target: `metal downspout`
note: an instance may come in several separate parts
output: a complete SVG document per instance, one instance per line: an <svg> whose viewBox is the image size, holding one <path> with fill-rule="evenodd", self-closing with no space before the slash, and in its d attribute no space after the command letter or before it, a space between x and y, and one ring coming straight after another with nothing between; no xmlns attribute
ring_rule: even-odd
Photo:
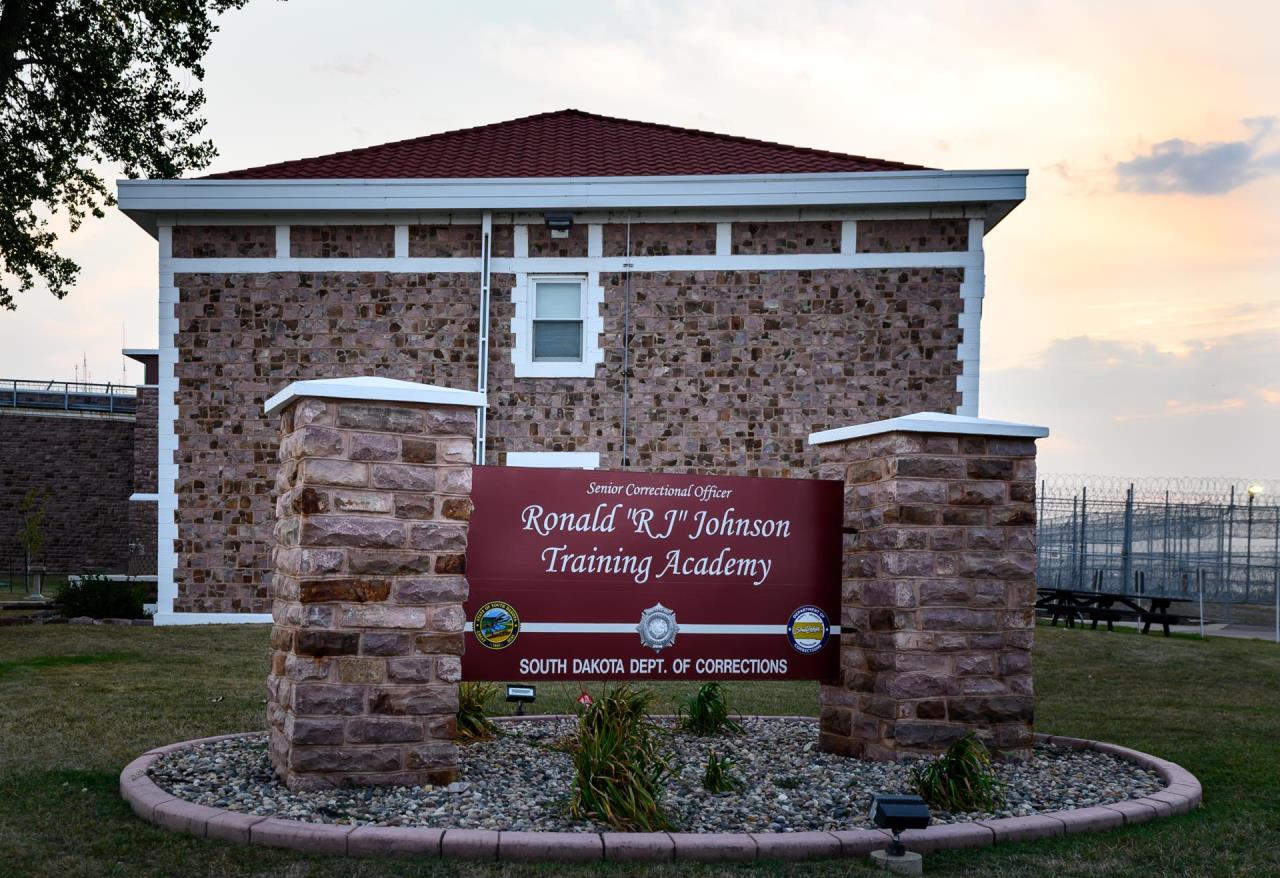
<svg viewBox="0 0 1280 878"><path fill-rule="evenodd" d="M489 350L490 299L490 270L492 227L492 213L486 210L482 215L480 298L480 319L478 345L477 390L487 400ZM483 465L485 461L487 430L487 405L478 408L476 414L477 421L476 438L476 465Z"/></svg>

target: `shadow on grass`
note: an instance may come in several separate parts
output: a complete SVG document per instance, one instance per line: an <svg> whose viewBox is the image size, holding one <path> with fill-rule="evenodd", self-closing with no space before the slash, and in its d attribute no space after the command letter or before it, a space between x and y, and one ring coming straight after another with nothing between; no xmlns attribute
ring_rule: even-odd
<svg viewBox="0 0 1280 878"><path fill-rule="evenodd" d="M138 661L142 659L139 654L128 652L103 652L105 653L69 655L46 655L16 660L0 661L0 677L25 669L35 670L96 664Z"/></svg>

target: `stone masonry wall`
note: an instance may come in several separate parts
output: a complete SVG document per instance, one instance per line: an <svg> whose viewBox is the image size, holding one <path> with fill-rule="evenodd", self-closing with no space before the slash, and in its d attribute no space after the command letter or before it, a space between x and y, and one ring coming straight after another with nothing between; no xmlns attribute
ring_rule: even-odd
<svg viewBox="0 0 1280 878"><path fill-rule="evenodd" d="M737 254L780 254L837 253L841 251L842 235L842 223L838 221L807 221L803 222L735 222L732 227L732 253Z"/></svg>
<svg viewBox="0 0 1280 878"><path fill-rule="evenodd" d="M710 255L716 253L716 223L633 223L630 227L630 255L639 256L693 255ZM602 252L605 257L627 256L627 225L616 224L604 224L602 231Z"/></svg>
<svg viewBox="0 0 1280 878"><path fill-rule="evenodd" d="M54 416L0 410L0 576L22 575L25 556L16 535L22 520L21 505L28 492L34 490L45 495L44 548L39 559L51 573L127 573L129 552L129 497L134 489L134 463L133 450L135 423L132 417Z"/></svg>
<svg viewBox="0 0 1280 878"><path fill-rule="evenodd" d="M412 258L478 258L482 255L481 250L482 227L478 225L412 225L408 227L409 239L408 255ZM492 228L491 248L493 257L509 257L513 255L513 227L509 225L499 225Z"/></svg>
<svg viewBox="0 0 1280 878"><path fill-rule="evenodd" d="M810 431L927 410L954 411L961 401L957 390L961 269L768 271L635 273L631 276L632 366L629 435L633 467L772 476L812 476L818 454L804 442ZM465 389L476 386L479 274L400 274L343 272L338 261L331 273L178 274L178 412L178 611L267 612L271 597L264 573L273 517L269 493L275 465L276 429L260 412L263 400L295 380L377 375ZM487 462L501 465L507 451L598 450L604 468L621 465L625 274L602 274L604 362L593 379L516 379L511 359L514 275L492 275L489 436ZM675 224L667 250L714 246L714 224ZM565 250L585 253L586 226L577 224ZM654 231L640 228L642 244L657 251L664 246ZM434 238L457 247L470 240L463 231ZM538 233L530 226L531 251Z"/></svg>
<svg viewBox="0 0 1280 878"><path fill-rule="evenodd" d="M467 408L309 399L292 403L281 416L273 551L274 589L271 672L268 681L271 756L278 775L294 791L350 785L418 785L448 783L457 778L457 751L453 742L467 585L463 576L475 427L474 410Z"/></svg>
<svg viewBox="0 0 1280 878"><path fill-rule="evenodd" d="M857 252L864 253L912 252L953 252L968 250L968 219L948 219L944 220L867 220L857 222Z"/></svg>
<svg viewBox="0 0 1280 878"><path fill-rule="evenodd" d="M347 273L326 274L178 275L178 346L184 352L176 369L178 380L178 528L177 611L269 612L271 604L265 573L272 526L271 485L276 465L278 436L273 422L262 414L263 401L295 380L378 375L465 389L475 387L477 364L475 342L479 324L478 275Z"/></svg>
<svg viewBox="0 0 1280 878"><path fill-rule="evenodd" d="M351 225L337 226L293 225L290 230L290 256L298 258L388 258L394 256L394 227L389 225Z"/></svg>
<svg viewBox="0 0 1280 878"><path fill-rule="evenodd" d="M275 226L234 226L175 226L172 231L172 255L176 258L267 258L276 256Z"/></svg>
<svg viewBox="0 0 1280 878"><path fill-rule="evenodd" d="M823 750L865 758L892 759L938 752L972 730L996 750L1015 757L1029 757L1032 743L1033 695L1031 669L1035 591L1035 440L898 432L821 445L820 477L845 479L845 526L855 532L845 537L840 685L823 685L820 742Z"/></svg>
<svg viewBox="0 0 1280 878"><path fill-rule="evenodd" d="M821 270L801 272L678 272L633 274L629 447L633 466L641 468L791 477L812 476L818 457L806 440L811 431L923 411L954 411L960 400L957 391L961 270L951 269ZM491 463L499 463L505 451L575 450L600 452L604 468L621 463L624 274L605 274L601 280L605 291L603 347L606 356L596 379L516 379L510 357L513 308L508 297L495 294L492 305L494 358L490 365L491 394L488 426Z"/></svg>

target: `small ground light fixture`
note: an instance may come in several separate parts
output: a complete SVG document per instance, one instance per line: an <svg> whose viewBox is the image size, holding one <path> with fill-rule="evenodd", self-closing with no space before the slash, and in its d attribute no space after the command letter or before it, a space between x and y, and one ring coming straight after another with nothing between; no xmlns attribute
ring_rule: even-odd
<svg viewBox="0 0 1280 878"><path fill-rule="evenodd" d="M881 867L899 874L921 874L922 868L920 855L908 853L900 838L900 834L905 830L926 828L931 820L931 814L925 801L918 795L900 795L878 794L873 797L869 816L877 827L888 830L892 835L892 840L887 850L874 852L871 858Z"/></svg>
<svg viewBox="0 0 1280 878"><path fill-rule="evenodd" d="M533 703L536 699L536 690L534 686L510 684L506 686L506 701L509 703L517 703L516 716L524 716L524 705L527 703Z"/></svg>

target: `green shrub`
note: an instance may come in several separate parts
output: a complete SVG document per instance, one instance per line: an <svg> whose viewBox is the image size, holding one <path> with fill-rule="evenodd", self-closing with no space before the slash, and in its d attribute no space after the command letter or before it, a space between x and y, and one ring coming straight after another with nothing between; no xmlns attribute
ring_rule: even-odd
<svg viewBox="0 0 1280 878"><path fill-rule="evenodd" d="M456 739L464 743L492 739L500 735L500 730L487 714L487 706L497 693L499 688L494 684L477 682L461 682L459 686L459 709L457 717Z"/></svg>
<svg viewBox="0 0 1280 878"><path fill-rule="evenodd" d="M661 729L647 717L653 696L651 692L633 689L624 684L605 692L581 714L573 757L575 772L570 802L570 814L579 819L593 819L622 831L660 831L672 827L659 802L664 780L671 772L669 760L660 751Z"/></svg>
<svg viewBox="0 0 1280 878"><path fill-rule="evenodd" d="M702 781L704 788L713 793L733 792L742 789L745 784L741 779L732 774L733 761L726 757L719 757L713 749L709 754Z"/></svg>
<svg viewBox="0 0 1280 878"><path fill-rule="evenodd" d="M57 601L63 615L70 618L87 616L95 619L114 618L137 619L145 618L143 607L148 591L147 583L112 581L98 575L81 576L78 582L70 581L61 589Z"/></svg>
<svg viewBox="0 0 1280 878"><path fill-rule="evenodd" d="M743 728L740 724L729 718L730 711L720 682L711 681L703 684L689 700L677 707L678 725L681 730L700 736L707 736L721 734L742 734Z"/></svg>
<svg viewBox="0 0 1280 878"><path fill-rule="evenodd" d="M986 747L974 734L970 733L950 746L944 755L931 761L913 766L910 773L910 783L932 808L951 812L991 811L999 807L1004 799L1003 785L995 775L990 753Z"/></svg>

